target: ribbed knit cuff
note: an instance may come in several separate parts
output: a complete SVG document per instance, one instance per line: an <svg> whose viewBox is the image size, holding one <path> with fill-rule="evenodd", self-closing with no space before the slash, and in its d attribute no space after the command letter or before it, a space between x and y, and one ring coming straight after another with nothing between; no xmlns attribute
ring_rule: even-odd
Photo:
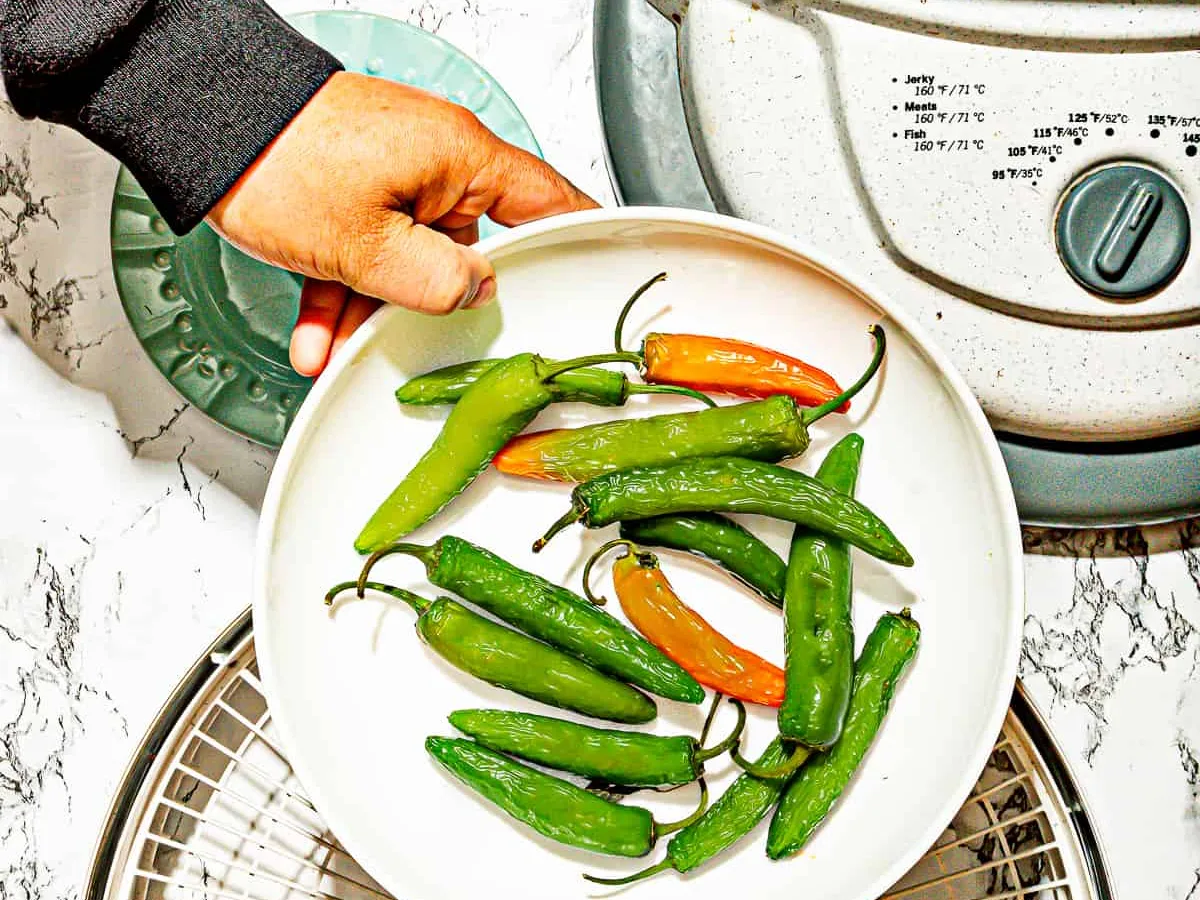
<svg viewBox="0 0 1200 900"><path fill-rule="evenodd" d="M181 234L195 226L333 73L342 67L334 57L301 36L260 0L150 0L98 59L71 73L70 84L49 85L51 110L31 109L31 113L69 124L126 164L173 229ZM17 111L25 112L13 91Z"/></svg>

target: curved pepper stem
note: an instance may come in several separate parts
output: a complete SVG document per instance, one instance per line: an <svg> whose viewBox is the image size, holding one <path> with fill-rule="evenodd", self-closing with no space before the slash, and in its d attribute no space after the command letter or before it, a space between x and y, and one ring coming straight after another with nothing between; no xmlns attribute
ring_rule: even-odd
<svg viewBox="0 0 1200 900"><path fill-rule="evenodd" d="M624 325L628 315L633 306L651 287L667 278L667 272L660 272L636 289L624 305L618 317L614 331L614 349L618 352L624 352L622 342Z"/></svg>
<svg viewBox="0 0 1200 900"><path fill-rule="evenodd" d="M873 357L867 368L857 381L836 397L815 407L801 411L801 418L805 425L809 425L830 413L835 411L852 398L874 377L882 362L886 349L886 335L881 325L876 323L867 330L875 342Z"/></svg>
<svg viewBox="0 0 1200 900"><path fill-rule="evenodd" d="M806 747L796 747L788 760L774 767L762 767L740 755L736 747L731 754L733 761L748 774L755 778L773 781L784 779L789 777L801 767L811 754L811 750Z"/></svg>
<svg viewBox="0 0 1200 900"><path fill-rule="evenodd" d="M730 698L730 702L737 707L737 722L732 732L722 741L710 748L700 750L695 757L697 762L701 763L731 751L736 752L740 744L740 739L746 724L746 712L744 704L736 698ZM701 744L705 740L712 715L716 709L716 703L714 703L713 709L710 713L710 717L701 736ZM721 695L717 694L718 701Z"/></svg>
<svg viewBox="0 0 1200 900"><path fill-rule="evenodd" d="M366 588L383 593L400 600L407 604L419 615L424 613L431 604L429 600L410 591L394 586L372 581L346 581L333 586L327 593L324 599L325 605L331 606L338 595L351 589L355 590L357 596L361 598Z"/></svg>
<svg viewBox="0 0 1200 900"><path fill-rule="evenodd" d="M604 597L598 597L593 594L590 588L590 574L596 562L608 551L618 546L625 546L628 555L634 555L640 567L647 568L657 568L658 564L657 557L652 553L641 548L633 542L627 539L614 539L600 546L589 558L586 562L582 574L582 588L584 596L595 605L604 606L608 600Z"/></svg>
<svg viewBox="0 0 1200 900"><path fill-rule="evenodd" d="M586 511L582 505L573 503L572 507L545 532L542 537L538 538L532 545L532 553L539 553L549 541L557 534L571 525L583 519Z"/></svg>
<svg viewBox="0 0 1200 900"><path fill-rule="evenodd" d="M370 555L364 564L357 581L357 591L359 598L363 596L369 575L376 563L387 556L399 553L412 556L420 560L429 569L433 562L438 549L435 544L429 546L403 542L397 542L381 548Z"/></svg>
<svg viewBox="0 0 1200 900"><path fill-rule="evenodd" d="M593 354L563 361L556 362L548 367L542 375L541 381L546 382L558 376L574 370L609 363L629 363L635 365L640 365L642 360L641 354L620 351L615 353Z"/></svg>
<svg viewBox="0 0 1200 900"><path fill-rule="evenodd" d="M585 873L582 877L592 883L611 886L624 886L648 878L660 872L673 868L672 860L668 857L656 864L631 875L617 878L608 878L590 875Z"/></svg>
<svg viewBox="0 0 1200 900"><path fill-rule="evenodd" d="M711 704L707 714L698 739L698 744L702 746L707 740L712 725L715 719L719 706L720 702L724 695L719 691L715 691L712 704Z"/></svg>
<svg viewBox="0 0 1200 900"><path fill-rule="evenodd" d="M630 394L672 394L686 396L696 399L710 408L714 408L717 404L707 395L697 390L680 386L651 384L629 383L628 390Z"/></svg>
<svg viewBox="0 0 1200 900"><path fill-rule="evenodd" d="M671 823L662 824L655 822L654 827L655 840L664 836L683 829L697 821L707 810L709 797L707 783L702 776L697 782L700 788L700 801L696 809L684 819Z"/></svg>

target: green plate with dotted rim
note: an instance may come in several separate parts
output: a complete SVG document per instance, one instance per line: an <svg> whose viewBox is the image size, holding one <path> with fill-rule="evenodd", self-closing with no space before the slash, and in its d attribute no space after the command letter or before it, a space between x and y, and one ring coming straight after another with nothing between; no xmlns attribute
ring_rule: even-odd
<svg viewBox="0 0 1200 900"><path fill-rule="evenodd" d="M278 447L312 382L291 370L287 356L290 333L298 312L301 277L247 257L202 224L185 236L174 235L127 169L121 168L116 184L111 219L112 259L117 288L133 330L156 366L187 401L227 428L263 445ZM540 147L515 104L487 72L443 39L397 20L364 13L341 11L306 13L288 17L294 27L338 57L348 70L380 76L433 91L472 110L489 129L508 141L541 157ZM500 227L485 219L479 227L483 238Z"/></svg>

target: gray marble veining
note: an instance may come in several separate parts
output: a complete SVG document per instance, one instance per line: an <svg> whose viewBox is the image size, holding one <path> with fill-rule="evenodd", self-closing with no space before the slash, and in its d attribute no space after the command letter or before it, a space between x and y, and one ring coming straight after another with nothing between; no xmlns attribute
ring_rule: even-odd
<svg viewBox="0 0 1200 900"><path fill-rule="evenodd" d="M1193 673L1200 664L1200 626L1180 610L1187 600L1169 589L1159 590L1152 581L1151 567L1164 563L1153 562L1145 534L1137 528L1110 531L1065 533L1027 531L1025 546L1031 553L1053 552L1071 561L1074 577L1071 603L1066 609L1048 616L1028 615L1024 638L1021 666L1022 676L1041 675L1051 688L1053 704L1070 703L1085 708L1091 719L1084 755L1089 762L1100 746L1109 724L1105 705L1129 671L1148 665L1164 671L1168 662L1187 654ZM1178 544L1195 592L1200 592L1197 549L1200 544L1200 523L1193 520L1178 525ZM1120 573L1126 577L1106 577L1101 558L1125 559L1133 570Z"/></svg>
<svg viewBox="0 0 1200 900"><path fill-rule="evenodd" d="M1092 813L1096 814L1120 895L1194 898L1200 871L1200 797L1197 793L1195 752L1200 740L1200 568L1200 522L1191 521L1142 529L1078 532L1026 530L1027 614L1020 675L1067 751Z"/></svg>

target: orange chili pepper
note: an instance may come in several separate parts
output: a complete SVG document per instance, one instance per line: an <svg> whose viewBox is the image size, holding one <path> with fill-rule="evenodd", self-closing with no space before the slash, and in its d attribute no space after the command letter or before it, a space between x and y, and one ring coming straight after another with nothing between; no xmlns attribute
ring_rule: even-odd
<svg viewBox="0 0 1200 900"><path fill-rule="evenodd" d="M656 555L624 540L614 540L602 546L589 560L583 572L584 593L596 603L605 602L591 594L588 583L591 567L603 553L618 545L626 546L628 553L614 561L612 575L615 590L622 609L636 629L648 640L702 684L730 697L778 708L784 696L785 676L782 669L731 641L679 598L659 566Z"/></svg>
<svg viewBox="0 0 1200 900"><path fill-rule="evenodd" d="M708 393L719 393L749 398L761 398L784 393L804 406L816 406L837 397L842 391L835 379L825 371L794 357L746 341L690 334L650 333L644 341L641 353L643 358L642 373L647 382L686 387ZM615 330L615 346L622 353L622 332L625 320L634 303L654 284L666 278L666 273L660 273L639 288L622 309ZM851 407L848 400L835 411L844 413Z"/></svg>
<svg viewBox="0 0 1200 900"><path fill-rule="evenodd" d="M745 341L696 335L652 333L645 338L642 351L644 359L643 376L650 383L684 386L702 392L727 394L749 398L763 398L777 394L787 394L804 406L815 406L835 398L842 390L831 374L793 357ZM844 413L850 408L849 400L835 411Z"/></svg>

